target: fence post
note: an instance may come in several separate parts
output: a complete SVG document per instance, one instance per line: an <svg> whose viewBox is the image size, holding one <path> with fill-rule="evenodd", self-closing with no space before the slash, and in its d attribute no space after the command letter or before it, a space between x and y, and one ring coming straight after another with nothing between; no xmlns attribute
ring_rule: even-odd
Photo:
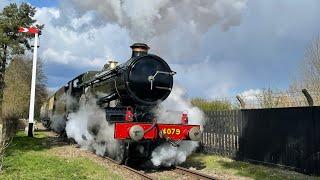
<svg viewBox="0 0 320 180"><path fill-rule="evenodd" d="M314 103L312 98L308 91L306 90L308 89L302 89L302 92L306 98L309 106L313 106Z"/></svg>
<svg viewBox="0 0 320 180"><path fill-rule="evenodd" d="M240 107L244 109L245 107L245 103L242 98L238 95L236 97L240 104Z"/></svg>

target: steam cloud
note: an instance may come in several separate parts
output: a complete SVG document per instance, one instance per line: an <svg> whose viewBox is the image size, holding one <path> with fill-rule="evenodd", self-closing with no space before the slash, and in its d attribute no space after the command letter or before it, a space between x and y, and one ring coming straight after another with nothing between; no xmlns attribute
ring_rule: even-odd
<svg viewBox="0 0 320 180"><path fill-rule="evenodd" d="M90 25L98 26L104 23L116 24L128 31L133 41L146 42L151 45L154 51L160 54L171 55L171 59L176 59L180 57L187 56L190 51L194 52L198 47L203 36L212 26L217 25L221 27L222 31L227 31L230 27L239 25L241 21L242 11L246 8L247 0L203 0L201 1L187 0L172 1L168 0L140 0L138 1L130 0L72 0L64 3L67 8L73 7L75 11L79 15L91 12L96 12L98 21L94 22Z"/></svg>
<svg viewBox="0 0 320 180"><path fill-rule="evenodd" d="M198 108L193 106L186 96L186 91L181 87L175 84L171 93L169 97L162 103L158 109L158 122L164 123L179 124L181 121L181 114L183 111L187 111L189 119L189 124L200 125L202 126L204 122L204 113ZM179 147L175 147L169 144L170 143L165 143L157 147L152 153L152 157L151 162L156 166L169 166L183 163L190 154L198 147L198 142L190 141L182 141ZM175 113L179 111L180 113Z"/></svg>
<svg viewBox="0 0 320 180"><path fill-rule="evenodd" d="M66 125L65 116L57 113L56 113L52 116L51 125L50 123L51 130L52 128L55 132L62 133Z"/></svg>
<svg viewBox="0 0 320 180"><path fill-rule="evenodd" d="M76 103L73 97L64 94L60 97L59 97L56 103L56 109L52 117L51 123L50 125L51 129L52 129L57 132L61 133L65 130L66 124L66 120L65 122L66 114L64 113L62 114L59 112L64 111L65 107L72 107L72 104Z"/></svg>
<svg viewBox="0 0 320 180"><path fill-rule="evenodd" d="M197 1L189 0L174 1L166 0L141 0L137 1L127 0L92 0L88 1L78 0L72 0L72 3L76 5L80 10L85 11L95 10L103 17L110 22L116 23L129 29L133 36L139 40L152 37L154 35L160 35L168 32L171 30L176 28L178 23L184 24L188 26L196 32L204 33L214 24L220 24L223 30L227 30L232 26L239 25L241 20L241 13L246 4L246 0L218 0L214 1L210 0Z"/></svg>
<svg viewBox="0 0 320 180"><path fill-rule="evenodd" d="M92 98L86 103L82 103L80 106L79 111L69 114L68 119L66 126L66 132L68 137L73 139L80 145L82 149L92 151L101 156L106 155L113 157L115 156L118 146L118 142L114 139L113 135L114 133L114 129L113 125L107 123L105 113L103 110L96 105L96 99Z"/></svg>
<svg viewBox="0 0 320 180"><path fill-rule="evenodd" d="M73 138L80 146L82 149L91 151L102 156L107 155L114 158L119 147L118 141L114 139L114 126L106 121L105 111L96 105L96 99L91 98L85 103L80 103L80 107L78 111L68 115L68 120L66 124L66 133L69 138ZM192 106L185 96L185 92L183 88L175 85L172 92L168 98L157 108L158 122L165 123L176 124L180 123L182 111L187 111L189 118L189 124L201 125L203 124L204 116L203 112L197 108ZM182 141L179 147L174 147L168 143L163 143L152 152L152 163L156 166L169 166L182 163L186 160L187 156L191 154L195 150L198 145L198 142L186 141Z"/></svg>

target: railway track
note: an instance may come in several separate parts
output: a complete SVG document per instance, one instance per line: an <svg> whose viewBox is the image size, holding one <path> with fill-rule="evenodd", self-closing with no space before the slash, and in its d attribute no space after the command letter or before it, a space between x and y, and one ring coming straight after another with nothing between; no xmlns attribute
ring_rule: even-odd
<svg viewBox="0 0 320 180"><path fill-rule="evenodd" d="M212 180L217 179L212 176L197 172L197 171L190 170L179 166L175 166L173 170L172 171L176 173L178 173L185 176L189 176L193 178L191 179L208 180ZM148 180L154 180L159 178L155 178L147 174L143 171L140 171L125 165L121 165L116 162L116 161L111 158L108 157L104 157L104 158L113 163L134 173L143 179Z"/></svg>
<svg viewBox="0 0 320 180"><path fill-rule="evenodd" d="M189 176L193 179L202 180L212 180L216 179L215 177L208 175L192 170L187 169L179 166L175 166L174 168L170 170L178 174L180 174L184 176ZM140 171L135 169L128 166L119 164L118 162L109 157L105 156L103 158L122 168L126 169L145 180L154 180L159 179L152 176L151 176L143 171Z"/></svg>
<svg viewBox="0 0 320 180"><path fill-rule="evenodd" d="M142 171L137 170L132 168L128 166L118 164L116 161L108 157L104 157L104 158L113 163L117 165L122 168L129 170L129 171L134 173L138 176L142 178L140 179L148 180L152 180L156 179Z"/></svg>
<svg viewBox="0 0 320 180"><path fill-rule="evenodd" d="M190 176L194 178L195 179L208 180L210 180L217 179L212 176L207 175L202 173L200 173L196 171L190 170L179 166L175 166L175 169L174 167L173 171L181 174Z"/></svg>
<svg viewBox="0 0 320 180"><path fill-rule="evenodd" d="M173 170L172 171L179 174L186 176L189 176L193 178L191 179L208 180L213 180L216 179L212 176L207 175L202 173L200 173L196 171L190 170L179 166L175 166ZM134 173L143 179L148 180L154 180L159 178L154 178L154 177L147 174L143 171L140 171L135 169L128 166L123 165L119 165L116 161L108 157L104 157L104 158L113 163L121 167L122 168L124 168Z"/></svg>

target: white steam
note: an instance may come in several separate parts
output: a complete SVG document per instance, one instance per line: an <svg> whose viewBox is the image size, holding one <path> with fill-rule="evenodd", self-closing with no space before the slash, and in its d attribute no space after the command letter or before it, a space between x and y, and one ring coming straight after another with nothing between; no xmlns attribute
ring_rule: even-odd
<svg viewBox="0 0 320 180"><path fill-rule="evenodd" d="M186 95L186 91L180 86L176 84L174 84L172 91L168 98L165 101L160 104L158 109L157 110L157 114L159 115L158 120L158 122L164 123L177 124L181 123L181 115L183 111L187 111L189 119L189 124L202 125L203 123L204 118L204 114L198 107L192 106L191 102Z"/></svg>
<svg viewBox="0 0 320 180"><path fill-rule="evenodd" d="M173 1L169 0L141 0L137 1L133 0L72 0L72 3L81 11L85 12L94 10L98 12L106 21L118 24L129 29L133 36L139 40L152 37L154 35L160 35L168 32L176 28L180 24L184 24L195 31L195 33L201 33L205 32L214 24L220 24L223 30L227 30L232 26L240 25L242 11L246 6L246 0L204 0L200 1L188 0Z"/></svg>
<svg viewBox="0 0 320 180"><path fill-rule="evenodd" d="M188 124L197 125L201 125L201 129L204 122L204 114L199 108L192 106L191 102L187 99L185 90L177 85L174 85L173 89L170 95L160 106L158 110L158 122L165 123L177 124L181 122L180 118L183 111L187 111L189 119ZM165 143L156 148L152 153L152 157L151 162L156 166L168 166L175 165L183 163L186 159L198 146L198 142L190 141L182 141L179 147L175 147L169 144L170 143ZM175 113L179 111L181 113Z"/></svg>
<svg viewBox="0 0 320 180"><path fill-rule="evenodd" d="M96 104L96 99L92 98L86 103L81 103L80 106L79 111L69 114L68 119L66 126L66 132L68 137L74 139L83 149L95 152L97 154L102 156L107 154L108 156L113 157L115 156L118 146L118 142L113 138L114 130L113 125L108 124L106 120L105 112L100 108Z"/></svg>
<svg viewBox="0 0 320 180"><path fill-rule="evenodd" d="M74 98L64 93L65 94L61 95L56 102L55 112L53 114L51 121L50 128L57 132L61 133L65 130L66 124L66 113L64 112L67 107L75 107L73 106L77 103ZM73 109L69 109L67 110L71 110Z"/></svg>
<svg viewBox="0 0 320 180"><path fill-rule="evenodd" d="M65 117L65 115L55 113L52 117L51 124L50 123L50 128L54 130L55 132L62 133L65 128L66 124Z"/></svg>
<svg viewBox="0 0 320 180"><path fill-rule="evenodd" d="M186 161L186 159L198 146L198 142L188 141L182 141L179 147L175 147L170 144L166 143L161 145L155 149L152 153L152 158L151 160L154 166L164 166L169 167L173 165L177 165L182 163Z"/></svg>
<svg viewBox="0 0 320 180"><path fill-rule="evenodd" d="M65 94L64 94L60 96L56 102L55 108L55 112L53 114L51 121L50 128L57 132L61 133L64 131L66 124L66 120L65 122L66 115L64 111L66 106L68 107L71 102L71 99L73 99Z"/></svg>
<svg viewBox="0 0 320 180"><path fill-rule="evenodd" d="M247 4L247 0L200 0L202 1L186 0L173 1L171 0L71 0L64 3L65 11L69 12L71 6L80 18L83 14L94 12L96 16L95 21L90 24L90 26L101 26L103 23L108 24L117 24L128 32L133 41L145 42L149 44L154 52L163 56L170 57L171 61L178 61L183 57L188 57L190 52L194 52L198 49L203 36L214 26L220 27L222 31L226 31L233 26L238 26L241 22L242 13ZM85 25L79 29L86 29ZM96 36L102 36L100 34Z"/></svg>
<svg viewBox="0 0 320 180"><path fill-rule="evenodd" d="M56 130L65 128L67 136L74 139L79 144L82 149L88 150L102 156L106 155L113 158L116 157L117 152L119 149L120 144L114 137L114 125L107 122L105 111L99 107L96 103L97 100L89 95L90 96L81 98L79 110L68 115L68 120L65 125L65 121L58 121L63 119L63 116L56 114L52 126ZM167 100L160 104L156 111L159 124L160 123L177 124L181 123L181 115L184 110L188 113L189 121L188 123L192 125L201 125L201 129L204 119L204 113L198 108L192 106L191 102L187 99L185 90L177 85L176 84ZM175 147L168 143L164 143L154 149L152 153L152 163L156 166L168 166L183 163L186 159L198 146L198 142L188 141L182 141L179 145L179 147ZM76 101L72 98L65 95L60 99L66 99L68 104L70 105Z"/></svg>

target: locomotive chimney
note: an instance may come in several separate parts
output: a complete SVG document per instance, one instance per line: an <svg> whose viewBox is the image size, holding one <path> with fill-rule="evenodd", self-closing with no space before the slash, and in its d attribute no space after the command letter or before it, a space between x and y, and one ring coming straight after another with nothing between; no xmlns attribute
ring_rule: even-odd
<svg viewBox="0 0 320 180"><path fill-rule="evenodd" d="M132 49L132 58L135 57L145 55L149 54L148 53L149 48L147 44L141 43L135 43L129 47Z"/></svg>

